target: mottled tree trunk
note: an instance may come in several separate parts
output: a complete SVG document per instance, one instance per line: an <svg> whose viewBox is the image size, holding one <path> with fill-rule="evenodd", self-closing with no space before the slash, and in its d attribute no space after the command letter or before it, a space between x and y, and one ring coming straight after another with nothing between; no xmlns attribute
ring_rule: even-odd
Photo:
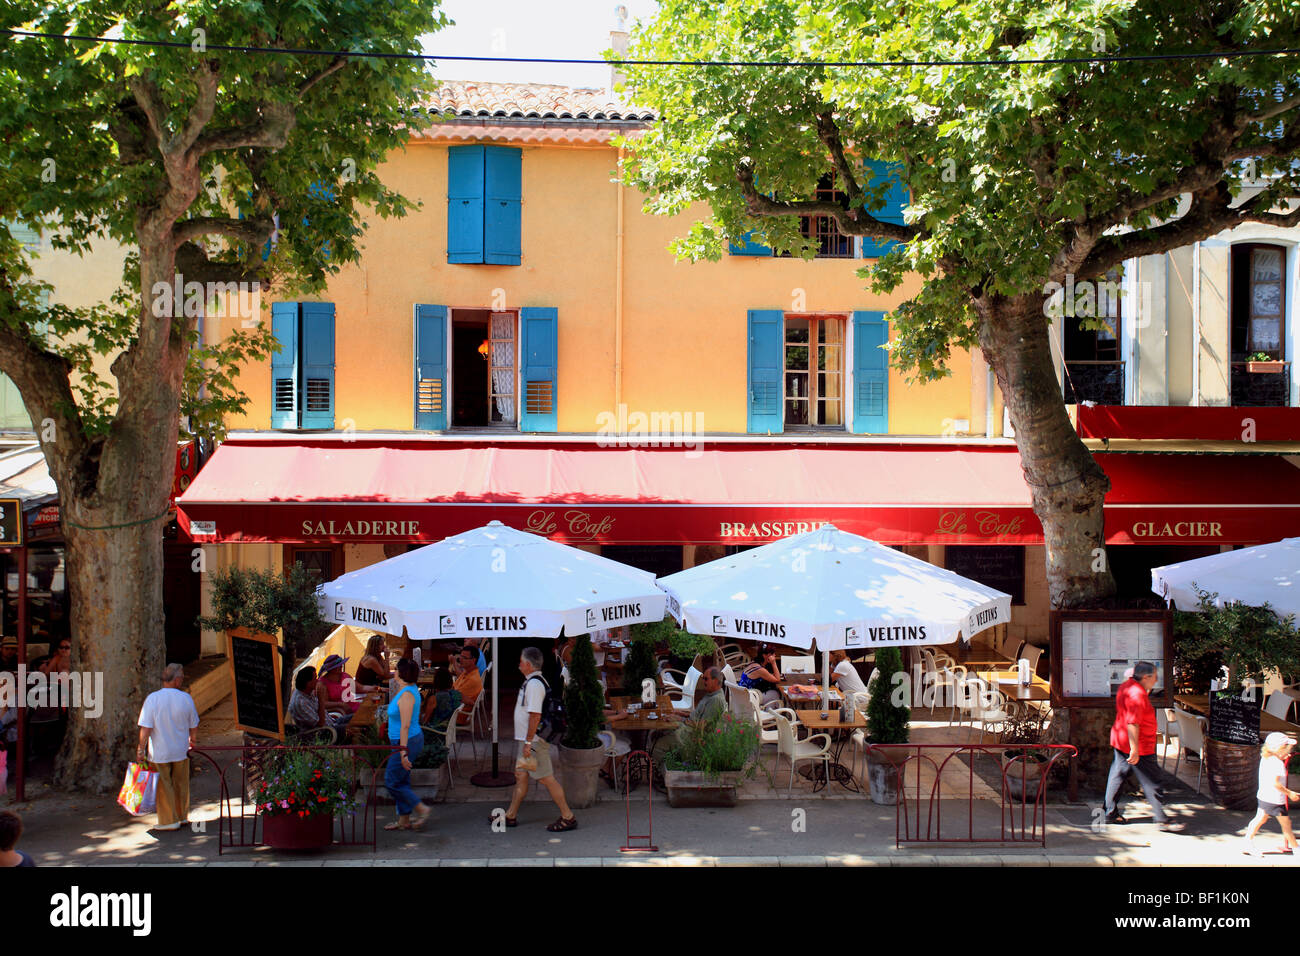
<svg viewBox="0 0 1300 956"><path fill-rule="evenodd" d="M1034 510L1044 529L1047 580L1052 608L1076 608L1094 605L1115 594L1115 584L1105 557L1103 502L1110 485L1108 478L1081 441L1066 412L1053 361L1041 295L983 300L978 307L981 314L980 342L983 353L996 376L1007 405Z"/></svg>
<svg viewBox="0 0 1300 956"><path fill-rule="evenodd" d="M165 654L162 538L174 477L180 394L187 346L170 317L153 316L151 290L156 281L172 282L174 258L169 238L141 251L141 304L144 335L114 362L113 371L118 380L121 408L109 435L101 441L61 442L58 433L43 447L58 484L66 547L66 572L71 601L74 671L103 673L104 712L94 719L75 709L56 765L56 784L62 788L110 791L120 786L126 763L133 758L138 740L137 718L144 696L159 687Z"/></svg>

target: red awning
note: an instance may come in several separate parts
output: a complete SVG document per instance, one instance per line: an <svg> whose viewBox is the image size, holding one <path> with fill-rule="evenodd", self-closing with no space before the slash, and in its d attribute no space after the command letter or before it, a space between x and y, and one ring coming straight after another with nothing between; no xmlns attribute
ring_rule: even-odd
<svg viewBox="0 0 1300 956"><path fill-rule="evenodd" d="M433 541L494 519L566 541L618 544L758 543L828 523L885 543L1042 543L1041 527L1032 512L1017 452L1011 447L726 444L695 451L678 448L622 448L557 442L497 445L285 437L285 441L238 437L223 444L179 501L181 525L198 541ZM1300 532L1300 471L1280 457L1101 455L1096 456L1115 484L1108 501L1107 539L1114 543L1257 543Z"/></svg>

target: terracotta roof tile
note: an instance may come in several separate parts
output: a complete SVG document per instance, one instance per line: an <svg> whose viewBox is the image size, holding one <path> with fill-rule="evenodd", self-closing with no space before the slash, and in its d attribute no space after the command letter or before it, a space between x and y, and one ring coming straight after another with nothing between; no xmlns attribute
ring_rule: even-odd
<svg viewBox="0 0 1300 956"><path fill-rule="evenodd" d="M605 122L647 122L656 119L653 111L621 102L606 90L531 83L504 83L456 80L444 82L419 105L420 109L447 119L497 118Z"/></svg>

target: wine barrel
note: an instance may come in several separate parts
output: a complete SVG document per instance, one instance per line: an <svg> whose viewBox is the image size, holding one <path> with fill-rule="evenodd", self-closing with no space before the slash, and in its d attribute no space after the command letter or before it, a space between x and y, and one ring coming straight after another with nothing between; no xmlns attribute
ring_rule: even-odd
<svg viewBox="0 0 1300 956"><path fill-rule="evenodd" d="M1227 743L1206 737L1205 742L1205 770L1212 793L1219 804L1227 809L1248 810L1255 809L1258 786L1258 772L1260 756L1259 745Z"/></svg>

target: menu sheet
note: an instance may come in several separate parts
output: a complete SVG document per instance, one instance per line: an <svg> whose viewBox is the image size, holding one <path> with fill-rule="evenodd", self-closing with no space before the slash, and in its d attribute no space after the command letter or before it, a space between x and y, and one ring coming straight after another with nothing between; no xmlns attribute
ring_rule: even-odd
<svg viewBox="0 0 1300 956"><path fill-rule="evenodd" d="M1147 661L1157 667L1157 682L1152 692L1160 691L1164 685L1164 625L1162 621L1103 621L1067 620L1061 622L1062 695L1068 697L1105 697L1114 695L1138 661Z"/></svg>

